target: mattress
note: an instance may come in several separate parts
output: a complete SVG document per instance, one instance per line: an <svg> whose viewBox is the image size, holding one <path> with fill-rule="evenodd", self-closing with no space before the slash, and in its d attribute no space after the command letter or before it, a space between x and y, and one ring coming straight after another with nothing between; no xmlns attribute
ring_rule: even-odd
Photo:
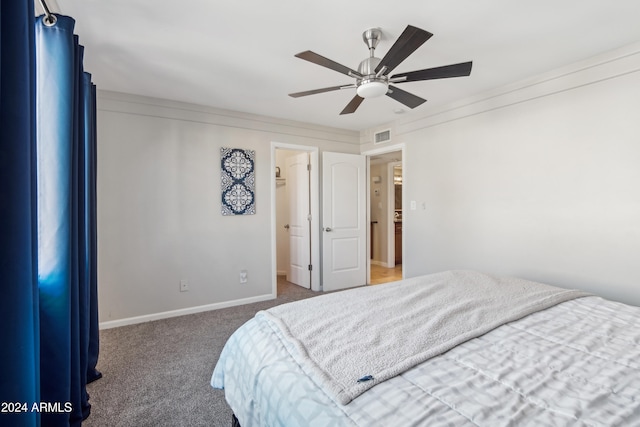
<svg viewBox="0 0 640 427"><path fill-rule="evenodd" d="M299 350L264 316L257 316L238 329L227 342L213 372L211 386L225 390L225 397L243 427L258 426L506 426L551 426L560 425L583 426L640 426L640 308L606 300L595 295L564 302L503 325L427 360L371 388L345 405L338 403L300 364L294 353Z"/></svg>

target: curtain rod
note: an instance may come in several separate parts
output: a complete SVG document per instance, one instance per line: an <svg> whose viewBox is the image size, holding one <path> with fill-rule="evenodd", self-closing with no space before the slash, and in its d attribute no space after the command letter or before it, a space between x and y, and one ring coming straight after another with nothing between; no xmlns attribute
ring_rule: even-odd
<svg viewBox="0 0 640 427"><path fill-rule="evenodd" d="M46 26L54 26L57 21L57 20L56 16L51 13L45 1L46 0L39 0L42 7L46 15L43 21Z"/></svg>

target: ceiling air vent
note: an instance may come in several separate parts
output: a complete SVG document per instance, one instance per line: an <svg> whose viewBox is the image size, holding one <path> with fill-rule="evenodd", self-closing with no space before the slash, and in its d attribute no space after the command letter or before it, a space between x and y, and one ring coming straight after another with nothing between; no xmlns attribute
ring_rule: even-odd
<svg viewBox="0 0 640 427"><path fill-rule="evenodd" d="M374 144L378 144L386 142L388 142L391 140L390 133L390 129L374 133Z"/></svg>

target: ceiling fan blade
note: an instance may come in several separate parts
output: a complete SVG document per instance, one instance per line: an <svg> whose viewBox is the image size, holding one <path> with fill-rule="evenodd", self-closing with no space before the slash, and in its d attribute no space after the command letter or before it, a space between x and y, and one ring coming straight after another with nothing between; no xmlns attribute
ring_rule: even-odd
<svg viewBox="0 0 640 427"><path fill-rule="evenodd" d="M383 67L387 67L383 75L387 75L419 47L434 35L419 28L409 25L408 25L400 36L382 59L374 71L378 73Z"/></svg>
<svg viewBox="0 0 640 427"><path fill-rule="evenodd" d="M349 103L341 112L340 115L349 114L355 112L364 99L358 95L355 95L355 96Z"/></svg>
<svg viewBox="0 0 640 427"><path fill-rule="evenodd" d="M305 96L337 90L351 88L356 88L355 84L350 84L346 85L343 85L323 88L306 91L293 93L289 94L289 96L296 98L300 97Z"/></svg>
<svg viewBox="0 0 640 427"><path fill-rule="evenodd" d="M297 57L333 70L344 74L350 76L357 76L362 77L362 75L356 71L352 69L322 56L311 51L305 51L294 55Z"/></svg>
<svg viewBox="0 0 640 427"><path fill-rule="evenodd" d="M405 91L391 85L386 95L412 109L413 109L427 101L422 98Z"/></svg>
<svg viewBox="0 0 640 427"><path fill-rule="evenodd" d="M445 78L468 76L471 72L472 65L472 61L455 64L410 72L398 74L391 76L390 81L397 83L438 79Z"/></svg>

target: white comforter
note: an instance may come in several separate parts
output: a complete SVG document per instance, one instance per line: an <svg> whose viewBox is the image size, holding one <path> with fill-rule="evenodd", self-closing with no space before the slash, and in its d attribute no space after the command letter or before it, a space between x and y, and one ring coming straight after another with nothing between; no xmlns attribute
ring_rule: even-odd
<svg viewBox="0 0 640 427"><path fill-rule="evenodd" d="M297 348L291 355L320 386L340 404L347 404L354 398L375 385L395 376L432 357L443 353L461 343L481 335L503 324L571 299L588 295L584 292L559 288L517 278L493 276L472 271L448 271L375 287L361 288L281 305L256 315L266 317Z"/></svg>
<svg viewBox="0 0 640 427"><path fill-rule="evenodd" d="M585 297L562 303L505 325L460 345L370 389L347 405L339 405L308 376L291 355L297 349L265 320L257 317L248 322L233 335L225 347L214 371L211 384L217 388L224 388L227 400L243 426L311 426L315 425L404 426L418 425L439 426L479 425L484 426L530 425L627 426L640 425L640 309L594 297Z"/></svg>

